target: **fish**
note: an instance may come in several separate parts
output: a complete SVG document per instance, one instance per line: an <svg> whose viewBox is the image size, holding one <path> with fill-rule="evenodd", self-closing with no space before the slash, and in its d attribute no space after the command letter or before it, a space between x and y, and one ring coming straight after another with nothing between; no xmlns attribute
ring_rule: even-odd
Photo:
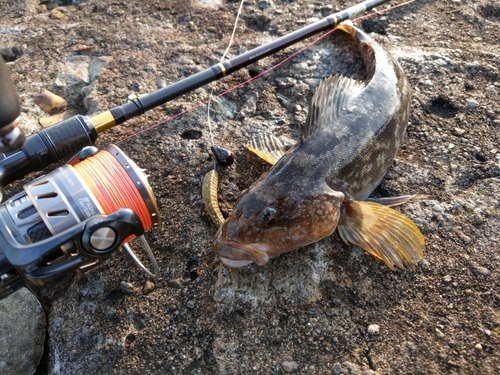
<svg viewBox="0 0 500 375"><path fill-rule="evenodd" d="M336 229L346 243L358 246L393 270L409 268L415 270L425 251L424 237L415 223L391 206L404 203L413 196L392 197L379 199L369 198L390 167L404 139L410 113L411 89L403 70L394 57L362 30L348 24L341 24L338 28L350 35L359 50L367 70L367 80L359 81L338 75L327 78L319 86L313 96L300 141L276 160L270 157L273 167L250 186L239 199L232 213L219 228L212 244L213 250L225 265L231 268L239 268L254 263L262 267L272 258L318 241L333 234ZM269 154L265 148L259 151Z"/></svg>

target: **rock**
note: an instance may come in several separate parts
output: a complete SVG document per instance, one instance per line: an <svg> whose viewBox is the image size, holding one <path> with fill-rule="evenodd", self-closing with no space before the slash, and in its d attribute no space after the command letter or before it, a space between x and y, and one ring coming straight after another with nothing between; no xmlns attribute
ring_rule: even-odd
<svg viewBox="0 0 500 375"><path fill-rule="evenodd" d="M157 78L155 82L158 89L163 89L161 88L167 87L167 84L165 80L160 78Z"/></svg>
<svg viewBox="0 0 500 375"><path fill-rule="evenodd" d="M491 273L492 272L488 269L484 267L480 266L474 266L474 271L475 271L479 274L483 275L484 276L489 276Z"/></svg>
<svg viewBox="0 0 500 375"><path fill-rule="evenodd" d="M62 73L58 76L56 80L56 84L63 87L66 86L71 86L77 84L88 84L90 80L89 68L91 60L91 56L74 55L69 58L63 68Z"/></svg>
<svg viewBox="0 0 500 375"><path fill-rule="evenodd" d="M311 24L312 24L319 21L321 19L317 17L311 17L307 19L306 18L306 23Z"/></svg>
<svg viewBox="0 0 500 375"><path fill-rule="evenodd" d="M189 309L194 309L195 305L195 302L193 301L189 301L186 303L186 307Z"/></svg>
<svg viewBox="0 0 500 375"><path fill-rule="evenodd" d="M262 10L270 8L272 8L274 5L272 0L259 0L257 4L258 8Z"/></svg>
<svg viewBox="0 0 500 375"><path fill-rule="evenodd" d="M483 349L483 346L479 343L474 346L475 350L480 351L484 350Z"/></svg>
<svg viewBox="0 0 500 375"><path fill-rule="evenodd" d="M111 62L113 58L110 56L101 56L96 58L92 59L89 65L88 70L90 78L90 82L93 82L99 73Z"/></svg>
<svg viewBox="0 0 500 375"><path fill-rule="evenodd" d="M153 282L148 280L144 285L142 291L143 295L147 295L151 293L155 288L155 283Z"/></svg>
<svg viewBox="0 0 500 375"><path fill-rule="evenodd" d="M472 110L477 108L479 105L477 101L473 99L468 99L466 103L466 109Z"/></svg>
<svg viewBox="0 0 500 375"><path fill-rule="evenodd" d="M0 54L4 59L5 62L10 62L14 61L19 58L22 54L22 50L19 49L15 47L9 48L10 47L6 48L0 48Z"/></svg>
<svg viewBox="0 0 500 375"><path fill-rule="evenodd" d="M340 363L335 363L333 366L333 371L331 372L335 375L337 375L341 374L342 368Z"/></svg>
<svg viewBox="0 0 500 375"><path fill-rule="evenodd" d="M436 328L435 331L438 338L442 338L444 337L444 333L438 328Z"/></svg>
<svg viewBox="0 0 500 375"><path fill-rule="evenodd" d="M55 329L57 329L61 327L64 323L64 318L60 317L54 317L52 321L52 323Z"/></svg>
<svg viewBox="0 0 500 375"><path fill-rule="evenodd" d="M64 18L65 16L65 14L59 9L52 9L50 13L51 18L58 19Z"/></svg>
<svg viewBox="0 0 500 375"><path fill-rule="evenodd" d="M293 361L285 361L281 363L281 365L284 371L288 373L296 372L299 368L299 364L297 362Z"/></svg>
<svg viewBox="0 0 500 375"><path fill-rule="evenodd" d="M39 122L42 127L48 127L59 122L67 119L77 114L78 114L76 110L71 109L62 113L51 116L45 117L41 117L39 118Z"/></svg>
<svg viewBox="0 0 500 375"><path fill-rule="evenodd" d="M63 98L53 93L46 89L42 88L40 93L34 98L34 102L45 112L49 114L54 114L59 112L65 109L68 105L67 101Z"/></svg>
<svg viewBox="0 0 500 375"><path fill-rule="evenodd" d="M245 95L245 101L242 107L242 111L243 111L247 114L255 114L256 110L257 100L258 102L259 95L257 92L253 91L248 91Z"/></svg>
<svg viewBox="0 0 500 375"><path fill-rule="evenodd" d="M452 134L456 136L463 136L466 132L466 130L456 127L455 126L452 130Z"/></svg>
<svg viewBox="0 0 500 375"><path fill-rule="evenodd" d="M133 284L123 281L120 282L120 287L123 291L128 292L132 291L134 288Z"/></svg>
<svg viewBox="0 0 500 375"><path fill-rule="evenodd" d="M40 4L42 3L38 0L23 0L25 1L20 1L16 2L21 10L25 11L26 13L30 15L34 15L47 10L48 9L44 6Z"/></svg>
<svg viewBox="0 0 500 375"><path fill-rule="evenodd" d="M83 101L85 107L87 110L86 116L91 116L96 113L100 112L100 108L99 101L94 97L90 96L86 96Z"/></svg>
<svg viewBox="0 0 500 375"><path fill-rule="evenodd" d="M44 351L46 320L41 304L27 288L22 289L0 301L0 373L5 374L34 374Z"/></svg>
<svg viewBox="0 0 500 375"><path fill-rule="evenodd" d="M367 329L368 333L371 335L378 335L379 333L380 328L379 325L375 324L370 324Z"/></svg>
<svg viewBox="0 0 500 375"><path fill-rule="evenodd" d="M170 279L172 280L168 280L167 285L172 288L179 289L183 286L182 285L181 281L180 281L176 279Z"/></svg>

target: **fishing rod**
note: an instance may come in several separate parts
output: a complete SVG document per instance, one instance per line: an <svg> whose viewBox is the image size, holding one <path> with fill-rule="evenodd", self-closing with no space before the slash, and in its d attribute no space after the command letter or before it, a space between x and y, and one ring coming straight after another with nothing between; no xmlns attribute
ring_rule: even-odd
<svg viewBox="0 0 500 375"><path fill-rule="evenodd" d="M22 147L18 147L23 138L19 133L19 128L13 125L12 115L2 123L0 117L0 137L6 132L15 132L16 136L15 141L1 142L4 147L0 147L0 153L7 149L12 151L0 154L0 201L3 200L3 187L23 177L32 172L39 171L53 163L61 162L77 154L83 147L93 145L99 134L130 119L141 115L145 112L214 81L222 78L257 61L284 49L289 46L320 32L334 27L345 20L353 19L366 12L389 1L390 0L368 0L328 16L319 21L228 60L216 64L202 71L192 75L163 88L92 117L77 115L49 127L27 137ZM11 85L4 85L3 78L0 82L0 93L12 91Z"/></svg>

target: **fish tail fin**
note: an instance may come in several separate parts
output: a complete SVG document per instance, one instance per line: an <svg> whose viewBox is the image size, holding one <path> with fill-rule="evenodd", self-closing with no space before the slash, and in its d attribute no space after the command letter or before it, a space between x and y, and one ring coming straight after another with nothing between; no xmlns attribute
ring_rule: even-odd
<svg viewBox="0 0 500 375"><path fill-rule="evenodd" d="M344 201L342 215L338 227L340 235L344 241L358 246L376 258L382 260L392 271L397 267L404 270L407 266L414 271L419 260L423 258L423 250L425 249L424 238L417 226L407 217L401 213L384 205L372 202L349 201Z"/></svg>

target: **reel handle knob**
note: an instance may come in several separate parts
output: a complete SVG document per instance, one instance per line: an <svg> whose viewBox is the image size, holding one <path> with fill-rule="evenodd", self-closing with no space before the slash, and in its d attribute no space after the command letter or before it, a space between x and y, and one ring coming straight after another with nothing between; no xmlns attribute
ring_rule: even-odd
<svg viewBox="0 0 500 375"><path fill-rule="evenodd" d="M97 215L88 221L82 234L81 239L81 247L79 247L88 257L101 257L106 254L111 253L120 248L125 240L132 235L138 237L144 234L144 228L139 218L135 212L128 208L122 208L117 211L109 215Z"/></svg>

